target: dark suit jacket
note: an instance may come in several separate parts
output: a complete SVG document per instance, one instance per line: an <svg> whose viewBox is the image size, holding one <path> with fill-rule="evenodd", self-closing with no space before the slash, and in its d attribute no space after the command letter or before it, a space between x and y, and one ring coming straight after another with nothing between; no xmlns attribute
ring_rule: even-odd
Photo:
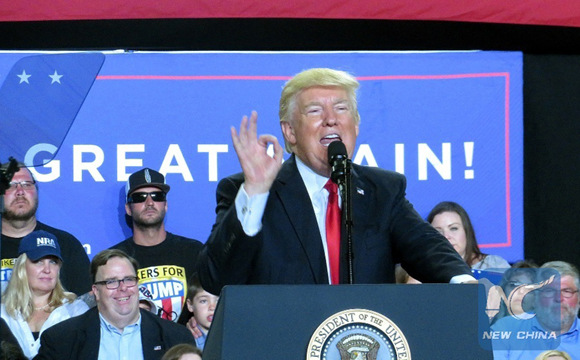
<svg viewBox="0 0 580 360"><path fill-rule="evenodd" d="M237 217L234 203L236 195L243 181L243 174L237 174L220 181L217 190L217 217L210 236L199 256L198 269L203 288L218 295L223 285L236 284L328 284L326 264L322 242L310 198L296 165L296 161L293 155L283 165L270 191L262 222L262 229L256 236L250 237L245 234ZM403 175L377 168L353 165L352 177L353 247L354 257L353 270L355 283L394 283L394 266L400 262L410 275L424 282L448 282L454 275L471 274L470 269L445 238L420 217L405 197L406 180ZM347 282L345 235L341 247L341 282Z"/></svg>
<svg viewBox="0 0 580 360"><path fill-rule="evenodd" d="M41 339L41 345L38 355L33 359L52 359L56 360L73 359L98 359L98 355L100 343L100 320L96 306L84 314L64 321L51 327L43 332ZM141 336L144 359L161 359L163 355L170 347L182 343L188 343L195 346L194 338L185 327L160 318L145 310L141 310Z"/></svg>

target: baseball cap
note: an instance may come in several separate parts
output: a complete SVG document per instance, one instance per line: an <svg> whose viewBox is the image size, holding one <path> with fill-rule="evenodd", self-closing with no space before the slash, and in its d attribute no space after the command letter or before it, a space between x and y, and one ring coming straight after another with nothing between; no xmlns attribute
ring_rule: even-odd
<svg viewBox="0 0 580 360"><path fill-rule="evenodd" d="M157 306L156 305L153 300L151 292L147 289L147 287L143 285L139 285L139 303L143 302L148 304L150 308L150 312L157 314L158 310Z"/></svg>
<svg viewBox="0 0 580 360"><path fill-rule="evenodd" d="M62 261L62 258L59 244L55 235L43 230L37 230L25 236L20 242L18 252L19 256L25 252L27 256L31 261L36 261L47 256L54 256L58 258Z"/></svg>
<svg viewBox="0 0 580 360"><path fill-rule="evenodd" d="M126 198L134 191L140 188L152 186L160 189L166 193L170 190L170 186L165 183L165 177L160 173L156 171L149 168L144 168L132 174L129 178L126 184Z"/></svg>

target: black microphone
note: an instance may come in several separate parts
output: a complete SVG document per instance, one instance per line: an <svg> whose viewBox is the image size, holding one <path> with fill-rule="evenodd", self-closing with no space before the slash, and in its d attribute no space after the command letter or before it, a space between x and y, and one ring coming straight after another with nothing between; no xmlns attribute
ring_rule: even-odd
<svg viewBox="0 0 580 360"><path fill-rule="evenodd" d="M334 141L329 144L328 149L328 161L332 168L331 177L332 181L336 183L340 186L344 184L346 177L347 172L349 172L350 164L350 159L348 159L347 151L345 146L343 142L339 141Z"/></svg>

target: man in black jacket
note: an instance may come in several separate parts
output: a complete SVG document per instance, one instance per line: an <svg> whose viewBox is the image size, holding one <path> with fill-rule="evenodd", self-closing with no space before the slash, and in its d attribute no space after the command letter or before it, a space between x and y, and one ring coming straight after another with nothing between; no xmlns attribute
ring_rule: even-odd
<svg viewBox="0 0 580 360"><path fill-rule="evenodd" d="M328 148L332 142L342 141L349 159L354 154L360 119L357 107L356 93L359 83L353 76L342 71L321 68L305 70L288 81L282 91L279 111L281 128L287 151L294 154L283 163L283 149L274 135L257 135L257 112L242 119L239 131L231 129L233 143L243 172L223 179L217 187L216 222L198 260L198 272L204 289L218 295L223 286L234 284L342 284L349 282L347 236L340 236L340 210L336 209L337 193L329 179L333 171L328 158ZM394 283L394 267L398 262L415 278L423 282L461 283L474 280L469 268L445 238L420 217L406 197L406 180L403 175L390 171L352 164L352 206L353 284ZM266 150L273 144L273 158Z"/></svg>
<svg viewBox="0 0 580 360"><path fill-rule="evenodd" d="M160 359L169 348L179 343L189 343L195 345L193 337L185 327L160 318L139 308L139 297L137 271L138 265L136 261L117 248L103 251L96 255L91 263L91 272L93 280L92 288L97 302L97 307L80 316L69 319L54 326L44 332L41 338L41 347L36 359Z"/></svg>

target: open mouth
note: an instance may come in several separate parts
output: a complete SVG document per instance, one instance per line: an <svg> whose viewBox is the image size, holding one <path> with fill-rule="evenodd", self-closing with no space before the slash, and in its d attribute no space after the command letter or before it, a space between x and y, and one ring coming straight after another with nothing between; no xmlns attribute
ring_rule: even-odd
<svg viewBox="0 0 580 360"><path fill-rule="evenodd" d="M340 136L337 134L331 134L327 135L320 140L320 143L324 146L329 146L330 143L336 141L340 141L342 140Z"/></svg>
<svg viewBox="0 0 580 360"><path fill-rule="evenodd" d="M125 296L127 297L122 297L116 298L116 301L119 303L123 304L128 302L130 297L131 296Z"/></svg>

